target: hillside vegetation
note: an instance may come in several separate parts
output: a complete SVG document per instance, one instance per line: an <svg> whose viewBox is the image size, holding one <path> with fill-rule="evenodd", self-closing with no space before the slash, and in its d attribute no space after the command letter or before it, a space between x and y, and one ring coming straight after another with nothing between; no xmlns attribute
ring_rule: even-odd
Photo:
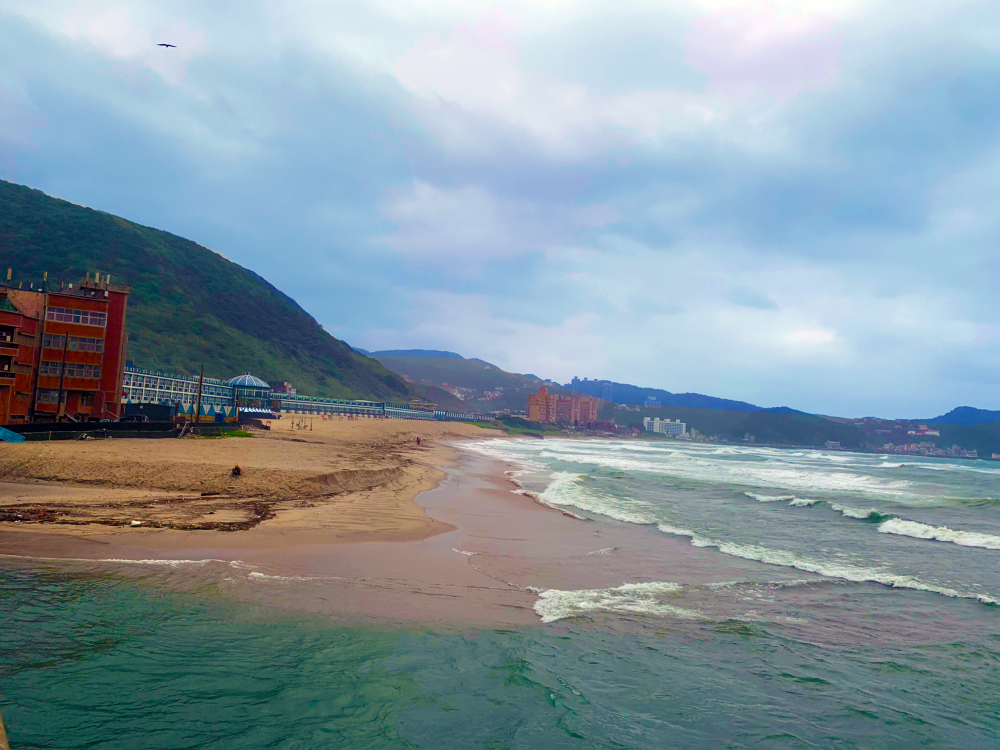
<svg viewBox="0 0 1000 750"><path fill-rule="evenodd" d="M732 441L741 441L748 432L753 435L756 443L810 446L821 446L827 441L836 441L846 448L862 448L865 442L865 432L854 425L841 423L817 416L805 414L694 408L673 406L656 409L643 409L638 412L622 412L615 410L614 405L606 405L601 412L602 419L615 418L617 424L641 426L644 416L678 419L707 436L715 436Z"/></svg>
<svg viewBox="0 0 1000 750"><path fill-rule="evenodd" d="M656 388L641 387L625 383L612 382L613 387L611 400L620 404L644 405L646 398L651 396L657 398L662 406L753 412L757 411L790 414L803 414L805 413L785 406L765 408L746 402L694 393L676 393ZM580 392L593 396L601 396L600 381L583 381ZM567 388L572 386L568 383Z"/></svg>
<svg viewBox="0 0 1000 750"><path fill-rule="evenodd" d="M374 360L352 351L350 347L330 335L297 303L256 274L191 241L45 195L26 187L0 180L0 265L14 267L14 279L40 280L46 270L51 281L75 282L89 272L111 273L113 281L132 286L126 325L130 337L128 355L140 368L194 375L204 363L206 375L227 377L249 371L270 382L291 381L301 393L322 396L405 400L411 391L401 379Z"/></svg>
<svg viewBox="0 0 1000 750"><path fill-rule="evenodd" d="M461 402L466 409L481 411L509 408L513 410L527 410L528 396L546 383L535 376L509 372L483 360L443 357L388 356L373 354L381 363L394 372L408 377L415 383L425 386L431 385L439 388L446 384L450 387L467 388L475 392L476 400L468 400ZM481 401L484 391L497 391L502 388L502 396L489 401ZM551 392L562 394L573 394L567 389L556 385L548 387ZM429 394L430 399L440 401Z"/></svg>
<svg viewBox="0 0 1000 750"><path fill-rule="evenodd" d="M990 458L992 454L996 453L1000 454L1000 421L968 425L936 424L941 434L939 438L927 438L923 437L909 438L910 442L921 442L929 440L940 448L947 448L956 444L967 450L976 450L981 458Z"/></svg>
<svg viewBox="0 0 1000 750"><path fill-rule="evenodd" d="M414 349L408 350L381 350L373 352L365 352L370 356L377 358L386 357L403 357L436 358L464 359L461 355L454 352L436 350Z"/></svg>
<svg viewBox="0 0 1000 750"><path fill-rule="evenodd" d="M967 426L983 424L1000 421L1000 411L987 410L966 406L960 406L943 415L931 419L917 420L912 421L928 424L951 425L963 425Z"/></svg>

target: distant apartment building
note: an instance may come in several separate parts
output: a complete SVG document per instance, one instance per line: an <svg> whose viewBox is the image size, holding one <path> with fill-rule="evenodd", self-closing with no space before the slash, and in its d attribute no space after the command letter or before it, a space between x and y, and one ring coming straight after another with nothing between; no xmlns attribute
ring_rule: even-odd
<svg viewBox="0 0 1000 750"><path fill-rule="evenodd" d="M292 383L285 381L271 386L271 393L276 394L294 396L297 394L297 390Z"/></svg>
<svg viewBox="0 0 1000 750"><path fill-rule="evenodd" d="M643 423L644 429L648 432L653 432L680 438L687 436L686 423L677 420L643 417Z"/></svg>
<svg viewBox="0 0 1000 750"><path fill-rule="evenodd" d="M660 408L661 403L657 397L651 395L646 397L643 405L647 408Z"/></svg>
<svg viewBox="0 0 1000 750"><path fill-rule="evenodd" d="M528 421L554 423L582 426L588 425L598 421L598 411L601 403L600 399L584 396L576 396L568 397L549 393L547 388L543 387L535 394L530 394L528 402Z"/></svg>
<svg viewBox="0 0 1000 750"><path fill-rule="evenodd" d="M605 380L592 380L585 378L582 380L575 376L566 387L577 392L607 401L613 401L613 394L614 390L612 382Z"/></svg>
<svg viewBox="0 0 1000 750"><path fill-rule="evenodd" d="M76 284L60 285L54 292L45 281L36 288L13 288L8 270L7 284L0 286L0 424L54 421L63 419L84 421L119 418L126 341L125 318L129 287L110 283L110 277L96 274Z"/></svg>

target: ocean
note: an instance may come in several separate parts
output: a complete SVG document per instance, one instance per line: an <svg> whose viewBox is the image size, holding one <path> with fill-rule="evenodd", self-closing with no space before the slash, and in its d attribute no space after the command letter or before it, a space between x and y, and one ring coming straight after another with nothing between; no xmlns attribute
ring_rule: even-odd
<svg viewBox="0 0 1000 750"><path fill-rule="evenodd" d="M577 557L532 566L508 554L458 550L455 559L530 597L535 624L519 628L472 629L357 618L301 604L335 597L333 581L268 575L237 561L0 559L0 706L15 748L1000 748L1000 464L837 452L608 440L498 440L470 442L463 449L500 461L521 492L575 516L594 549Z"/></svg>

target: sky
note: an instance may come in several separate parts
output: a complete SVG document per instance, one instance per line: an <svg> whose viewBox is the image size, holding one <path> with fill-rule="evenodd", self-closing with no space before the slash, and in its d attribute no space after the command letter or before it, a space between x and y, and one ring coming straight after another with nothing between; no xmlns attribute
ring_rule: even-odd
<svg viewBox="0 0 1000 750"><path fill-rule="evenodd" d="M334 335L360 348L440 348L562 382L578 375L845 416L932 417L961 404L1000 410L1000 201L1000 3L959 0L780 0L456 1L110 2L0 0L0 177L194 240L263 276L294 299Z"/></svg>

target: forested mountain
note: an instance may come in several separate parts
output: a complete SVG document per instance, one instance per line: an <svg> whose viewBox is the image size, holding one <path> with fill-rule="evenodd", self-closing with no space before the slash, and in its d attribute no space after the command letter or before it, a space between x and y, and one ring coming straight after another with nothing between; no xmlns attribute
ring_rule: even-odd
<svg viewBox="0 0 1000 750"><path fill-rule="evenodd" d="M411 349L407 350L384 350L368 352L369 356L378 358L383 357L440 358L449 359L464 359L461 355L454 352L436 350Z"/></svg>
<svg viewBox="0 0 1000 750"><path fill-rule="evenodd" d="M755 443L821 447L828 441L836 441L846 448L862 448L865 443L865 432L856 426L808 414L757 410L753 411L675 406L665 406L657 408L642 408L637 412L621 412L610 404L602 408L602 419L616 418L617 423L642 427L642 418L647 416L680 420L707 436L714 436L734 442L742 441L747 434L753 435Z"/></svg>
<svg viewBox="0 0 1000 750"><path fill-rule="evenodd" d="M694 393L674 393L662 389L641 387L612 381L611 396L609 400L622 404L643 405L648 396L655 397L664 406L703 409L713 409L746 412L770 412L784 414L803 414L805 413L785 406L765 408L746 402ZM577 383L575 387L578 392L597 397L604 397L601 384L605 381L585 380ZM567 388L574 388L574 383L566 383Z"/></svg>
<svg viewBox="0 0 1000 750"><path fill-rule="evenodd" d="M969 426L996 422L1000 422L1000 411L994 411L965 406L956 408L945 414L931 419L919 420L913 420L926 423Z"/></svg>
<svg viewBox="0 0 1000 750"><path fill-rule="evenodd" d="M436 356L387 356L380 352L373 352L372 356L394 372L406 377L423 388L434 386L438 396L428 393L428 397L445 404L440 394L440 388L463 389L466 400L462 402L470 410L482 411L506 409L519 410L527 409L529 395L547 383L536 376L510 372L483 360ZM572 393L567 389L550 383L549 388L551 392L565 395Z"/></svg>
<svg viewBox="0 0 1000 750"><path fill-rule="evenodd" d="M190 240L51 197L26 187L0 180L0 265L14 267L14 279L39 281L47 270L50 283L77 281L89 272L111 273L113 281L132 286L126 325L130 337L128 355L140 368L194 374L204 363L206 375L225 378L248 370L268 381L291 381L301 394L405 400L412 392L403 380L374 360L356 352L328 333L294 301L255 273Z"/></svg>

